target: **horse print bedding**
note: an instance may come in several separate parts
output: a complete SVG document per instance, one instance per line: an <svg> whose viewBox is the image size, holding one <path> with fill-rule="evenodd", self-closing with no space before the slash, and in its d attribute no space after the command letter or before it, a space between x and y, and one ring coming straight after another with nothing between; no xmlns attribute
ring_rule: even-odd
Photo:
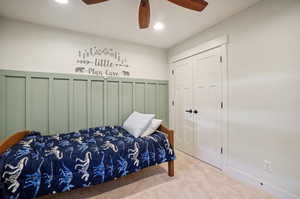
<svg viewBox="0 0 300 199"><path fill-rule="evenodd" d="M69 191L76 188L85 187L98 184L124 176L150 166L173 160L175 159L175 155L166 137L163 133L157 132L149 136L142 138L136 138L130 134L120 126L108 127L95 128L64 134L49 136L43 136L37 132L33 132L24 138L17 144L8 150L0 156L0 199L28 199L37 197L43 195Z"/></svg>

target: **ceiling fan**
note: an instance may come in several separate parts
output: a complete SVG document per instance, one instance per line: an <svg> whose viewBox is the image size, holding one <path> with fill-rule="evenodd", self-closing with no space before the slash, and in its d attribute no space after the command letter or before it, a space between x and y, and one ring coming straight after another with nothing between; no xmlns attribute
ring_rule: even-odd
<svg viewBox="0 0 300 199"><path fill-rule="evenodd" d="M141 29L148 28L150 23L150 7L149 0L141 0L139 8L139 26ZM205 9L208 4L205 0L167 0L170 2L182 7L193 10L197 11L201 11ZM109 0L81 0L88 5L104 2Z"/></svg>

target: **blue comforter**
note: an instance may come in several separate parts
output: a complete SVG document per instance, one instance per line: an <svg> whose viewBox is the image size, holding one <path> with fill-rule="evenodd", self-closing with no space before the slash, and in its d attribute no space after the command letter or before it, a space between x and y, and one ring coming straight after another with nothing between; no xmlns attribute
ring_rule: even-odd
<svg viewBox="0 0 300 199"><path fill-rule="evenodd" d="M23 140L0 156L0 198L7 198L11 199L16 198L22 199L23 198L29 199L43 195L68 191L75 188L86 187L121 177L140 170L143 168L169 161L176 158L165 135L158 132L143 138L136 138L131 135L121 127L116 126L114 127L104 127L92 128L71 133L51 136L42 136L39 132L34 132L22 139Z"/></svg>

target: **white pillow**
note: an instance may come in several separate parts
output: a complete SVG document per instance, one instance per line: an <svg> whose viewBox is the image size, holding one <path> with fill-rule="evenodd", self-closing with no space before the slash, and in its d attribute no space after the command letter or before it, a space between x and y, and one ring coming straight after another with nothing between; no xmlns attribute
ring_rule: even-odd
<svg viewBox="0 0 300 199"><path fill-rule="evenodd" d="M154 114L144 114L136 112L133 112L127 119L124 123L122 127L135 137L137 138L138 137L147 129L150 124L152 120L155 116Z"/></svg>
<svg viewBox="0 0 300 199"><path fill-rule="evenodd" d="M142 133L141 137L144 137L152 134L158 129L162 122L162 120L157 119L153 119L151 123L147 129L144 133Z"/></svg>

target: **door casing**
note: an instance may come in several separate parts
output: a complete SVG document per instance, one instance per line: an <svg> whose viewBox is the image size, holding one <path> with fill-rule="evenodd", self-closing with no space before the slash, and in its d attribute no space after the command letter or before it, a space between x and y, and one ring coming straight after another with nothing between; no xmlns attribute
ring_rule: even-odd
<svg viewBox="0 0 300 199"><path fill-rule="evenodd" d="M221 125L222 149L222 164L220 169L224 170L228 163L228 71L227 50L228 36L223 36L201 44L194 48L185 51L170 58L169 61L169 87L170 85L169 94L169 104L170 126L173 129L176 122L175 119L175 108L174 104L176 103L175 98L175 81L174 70L176 66L176 62L180 61L198 54L200 54L206 51L211 50L216 48L220 48L220 55L221 53L220 59L222 71L222 97L223 107L221 111L221 116L222 120ZM176 131L175 134L176 136Z"/></svg>

